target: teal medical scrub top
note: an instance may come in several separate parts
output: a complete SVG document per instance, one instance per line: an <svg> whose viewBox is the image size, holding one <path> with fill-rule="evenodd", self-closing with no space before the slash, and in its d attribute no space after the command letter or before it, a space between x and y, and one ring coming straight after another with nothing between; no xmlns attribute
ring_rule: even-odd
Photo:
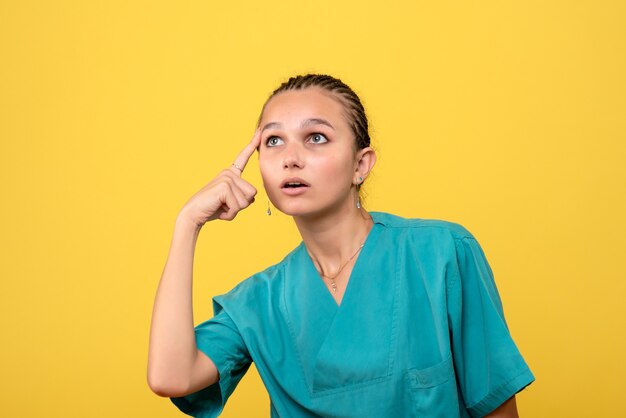
<svg viewBox="0 0 626 418"><path fill-rule="evenodd" d="M491 269L480 245L471 233L459 224L442 220L405 218L384 212L369 212L375 222L356 260L341 303L337 304L323 282L302 242L280 262L244 280L227 293L213 298L214 317L195 327L197 346L215 363L221 379L207 388L183 397L172 398L172 402L186 414L204 418L219 416L229 397L253 361L269 393L271 417L481 417L492 411L535 379L511 337Z"/></svg>

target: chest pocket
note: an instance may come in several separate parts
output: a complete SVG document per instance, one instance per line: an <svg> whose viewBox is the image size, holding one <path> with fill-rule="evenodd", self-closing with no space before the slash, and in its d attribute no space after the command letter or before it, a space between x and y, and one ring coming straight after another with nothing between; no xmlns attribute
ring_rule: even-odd
<svg viewBox="0 0 626 418"><path fill-rule="evenodd" d="M441 362L427 368L419 369L408 369L405 374L406 381L409 392L409 398L412 403L412 417L447 418L459 416L459 405L455 374L452 357L450 353L447 358Z"/></svg>

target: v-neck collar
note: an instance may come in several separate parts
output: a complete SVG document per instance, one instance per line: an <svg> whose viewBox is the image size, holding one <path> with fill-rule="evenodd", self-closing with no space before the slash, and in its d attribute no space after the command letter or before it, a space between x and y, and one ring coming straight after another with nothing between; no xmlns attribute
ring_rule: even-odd
<svg viewBox="0 0 626 418"><path fill-rule="evenodd" d="M373 381L388 376L392 364L390 359L393 324L388 323L394 317L396 286L396 257L387 255L381 246L390 247L384 233L387 217L384 212L370 212L374 223L367 236L358 258L355 262L342 302L338 305L323 282L302 242L293 251L284 266L283 304L285 315L291 336L298 351L298 358L312 396L318 396L364 380ZM390 342L382 345L380 350L366 353L365 357L370 366L364 371L362 362L354 358L352 351L356 342L365 346L375 346L380 339Z"/></svg>
<svg viewBox="0 0 626 418"><path fill-rule="evenodd" d="M304 280L314 280L310 285L310 290L315 291L315 296L321 293L320 297L323 301L324 305L331 305L329 308L330 311L338 310L344 305L349 294L353 293L351 289L358 286L354 281L359 281L361 273L368 263L373 248L376 240L381 231L380 230L384 222L381 218L384 214L380 212L369 212L373 220L373 224L355 261L343 296L340 304L338 304L325 284L323 279L316 268L313 261L310 257L303 240L295 251L300 254L304 269Z"/></svg>

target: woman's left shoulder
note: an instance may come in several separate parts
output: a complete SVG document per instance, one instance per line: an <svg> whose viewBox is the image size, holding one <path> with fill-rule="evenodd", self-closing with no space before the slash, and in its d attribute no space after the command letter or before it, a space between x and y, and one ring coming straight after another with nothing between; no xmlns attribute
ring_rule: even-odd
<svg viewBox="0 0 626 418"><path fill-rule="evenodd" d="M442 219L428 218L406 217L385 212L370 212L375 222L381 223L388 227L399 231L404 230L409 230L409 233L421 236L432 236L442 238L462 239L467 238L475 239L472 233L463 225L457 222Z"/></svg>

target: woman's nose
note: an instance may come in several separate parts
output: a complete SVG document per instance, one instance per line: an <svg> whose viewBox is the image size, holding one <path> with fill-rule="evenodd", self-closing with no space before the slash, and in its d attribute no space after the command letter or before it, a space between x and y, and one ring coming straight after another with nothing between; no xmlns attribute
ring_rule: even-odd
<svg viewBox="0 0 626 418"><path fill-rule="evenodd" d="M290 168L295 167L302 168L303 164L300 154L299 150L297 150L295 146L291 146L286 148L283 160L283 168Z"/></svg>

